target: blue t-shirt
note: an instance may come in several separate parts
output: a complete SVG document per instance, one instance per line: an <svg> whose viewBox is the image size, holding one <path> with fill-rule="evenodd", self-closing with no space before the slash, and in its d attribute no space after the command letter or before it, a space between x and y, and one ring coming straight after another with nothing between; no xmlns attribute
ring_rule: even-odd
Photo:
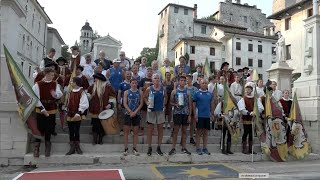
<svg viewBox="0 0 320 180"><path fill-rule="evenodd" d="M140 92L139 90L135 91L131 91L130 89L126 91L128 92L127 100L128 106L131 110L131 111L135 111L139 106L140 105L140 101L141 97L140 96ZM129 111L128 113L126 109L125 113L128 114L129 114Z"/></svg>
<svg viewBox="0 0 320 180"><path fill-rule="evenodd" d="M189 92L193 100L194 95L198 90L196 87L192 86L191 88L187 87L186 87L188 92Z"/></svg>
<svg viewBox="0 0 320 180"><path fill-rule="evenodd" d="M151 109L152 112L157 111L163 111L164 97L164 90L162 86L161 85L160 90L156 90L155 91L154 86L150 86L150 92L151 90L154 96L154 108Z"/></svg>
<svg viewBox="0 0 320 180"><path fill-rule="evenodd" d="M123 71L119 68L111 68L109 69L110 71L110 76L109 80L111 84L114 88L116 92L118 92L120 83L123 81L122 72Z"/></svg>
<svg viewBox="0 0 320 180"><path fill-rule="evenodd" d="M119 90L121 90L121 97L122 99L125 91L130 89L130 83L125 82L127 81L122 81L124 82L121 82L119 86Z"/></svg>
<svg viewBox="0 0 320 180"><path fill-rule="evenodd" d="M211 111L211 102L213 97L211 93L207 91L198 90L194 95L193 100L195 103L196 101L196 106L198 114L198 117L203 118L210 118L211 114L210 109Z"/></svg>

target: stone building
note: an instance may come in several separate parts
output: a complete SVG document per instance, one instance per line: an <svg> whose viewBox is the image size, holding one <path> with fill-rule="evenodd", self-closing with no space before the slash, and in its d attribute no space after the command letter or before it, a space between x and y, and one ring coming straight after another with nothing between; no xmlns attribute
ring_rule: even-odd
<svg viewBox="0 0 320 180"><path fill-rule="evenodd" d="M1 14L0 23L0 55L1 59L0 64L0 127L0 165L23 165L23 158L26 151L28 134L22 126L19 118L17 112L16 98L14 94L12 85L7 68L3 47L3 43L7 47L16 62L20 67L25 77L30 83L33 82L32 74L35 67L39 65L46 53L47 35L47 24L52 24L51 20L37 0L0 0L0 7Z"/></svg>
<svg viewBox="0 0 320 180"><path fill-rule="evenodd" d="M55 28L49 27L47 29L48 34L47 36L47 40L46 51L48 52L50 48L54 48L56 51L54 59L55 59L59 58L62 54L61 51L61 47L66 44L65 43L59 33Z"/></svg>
<svg viewBox="0 0 320 180"><path fill-rule="evenodd" d="M266 14L262 13L261 9L257 9L256 5L252 5L252 6L246 3L242 4L240 0L236 0L234 4L231 0L225 0L225 2L220 2L218 6L218 11L217 11L212 15L214 19L219 21L228 23L244 27L247 27L247 31L251 32L262 33L263 33L264 29L264 27L269 27L273 25L266 17Z"/></svg>
<svg viewBox="0 0 320 180"><path fill-rule="evenodd" d="M111 60L118 58L119 58L120 51L122 47L122 45L121 41L119 41L112 37L108 34L107 36L99 38L93 41L93 57L95 58L99 58L99 53L101 50L105 51L107 60L108 59Z"/></svg>
<svg viewBox="0 0 320 180"><path fill-rule="evenodd" d="M90 22L86 22L84 26L81 28L80 45L80 50L82 54L86 54L92 51L93 43L93 30L89 23Z"/></svg>
<svg viewBox="0 0 320 180"><path fill-rule="evenodd" d="M249 66L256 69L266 81L267 76L264 70L269 68L272 62L276 62L273 50L277 39L275 36L274 28L272 24L259 9L254 6L244 5L240 4L240 2L234 3L228 1L220 3L220 10L213 16L224 21L216 20L197 19L197 5L190 7L174 4L168 4L159 14L160 18L159 23L159 51L158 58L161 64L165 56L177 63L179 56L188 53L190 57L190 67L203 63L207 57L212 68L219 69L221 64L226 61L230 63L233 68L237 69L244 66ZM240 19L234 19L230 20L225 14L230 14L229 11L232 12L240 11L244 13L240 16L247 16L247 24L242 23L234 23ZM237 50L236 44L240 43L244 46L250 46L250 50L243 47L242 50ZM250 27L253 21L260 21L258 26ZM245 48L247 53L242 53ZM229 10L225 8L230 6Z"/></svg>
<svg viewBox="0 0 320 180"><path fill-rule="evenodd" d="M299 76L302 72L306 70L302 61L304 59L305 43L305 31L304 27L305 23L304 20L313 15L312 2L311 0L274 0L273 9L273 14L267 18L272 19L276 26L276 30L280 31L283 36L284 36L286 45L286 61L290 67L294 69L293 73Z"/></svg>

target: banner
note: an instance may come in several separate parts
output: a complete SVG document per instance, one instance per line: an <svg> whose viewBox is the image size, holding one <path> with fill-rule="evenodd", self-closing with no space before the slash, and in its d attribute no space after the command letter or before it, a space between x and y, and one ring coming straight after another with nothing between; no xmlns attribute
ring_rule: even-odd
<svg viewBox="0 0 320 180"><path fill-rule="evenodd" d="M306 131L303 125L302 118L299 105L297 99L296 93L295 93L289 117L289 121L292 123L291 132L292 136L293 134L293 142L291 146L289 146L289 153L294 157L297 159L302 159L307 155L308 155L310 150L309 145L307 138L308 138Z"/></svg>
<svg viewBox="0 0 320 180"><path fill-rule="evenodd" d="M39 100L32 89L25 77L7 49L5 45L4 47L4 51L6 59L7 66L14 90L16 96L18 108L18 113L20 117L21 121L23 125L26 129L28 133L32 134L34 137L38 138L42 138L41 135L40 131L38 130L36 120L33 114L36 105Z"/></svg>
<svg viewBox="0 0 320 180"><path fill-rule="evenodd" d="M207 78L209 78L212 74L210 68L209 61L208 63L208 58L206 58L204 66L204 73Z"/></svg>
<svg viewBox="0 0 320 180"><path fill-rule="evenodd" d="M269 148L270 152L270 158L275 161L279 162L286 161L288 156L288 150L286 134L286 125L283 118L282 108L279 106L269 91L267 91L266 96L265 104L266 120L266 142Z"/></svg>

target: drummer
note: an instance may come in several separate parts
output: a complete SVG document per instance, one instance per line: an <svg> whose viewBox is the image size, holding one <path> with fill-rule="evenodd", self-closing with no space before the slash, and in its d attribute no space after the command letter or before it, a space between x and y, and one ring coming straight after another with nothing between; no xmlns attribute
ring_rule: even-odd
<svg viewBox="0 0 320 180"><path fill-rule="evenodd" d="M137 79L133 79L131 80L130 81L130 89L125 91L124 93L123 100L123 105L125 109L124 124L124 146L125 148L124 153L125 157L128 153L128 135L131 128L132 126L133 132L133 154L138 156L139 154L137 150L138 132L138 128L140 124L141 117L140 116L140 109L142 108L143 104L143 100L142 91L138 91L138 81Z"/></svg>
<svg viewBox="0 0 320 180"><path fill-rule="evenodd" d="M98 117L100 113L104 110L112 108L113 104L109 102L109 97L111 96L115 96L116 94L114 88L110 85L106 83L106 78L103 74L99 73L93 75L93 76L95 80L94 84L90 86L88 90L89 102L90 106L89 107L89 114L92 118L92 123L91 121L92 126L93 138L93 144L103 144L103 137L105 134L104 130Z"/></svg>

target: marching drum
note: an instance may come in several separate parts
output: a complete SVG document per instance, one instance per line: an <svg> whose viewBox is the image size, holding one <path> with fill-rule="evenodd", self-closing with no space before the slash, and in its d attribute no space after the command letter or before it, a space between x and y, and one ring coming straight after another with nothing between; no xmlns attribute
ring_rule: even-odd
<svg viewBox="0 0 320 180"><path fill-rule="evenodd" d="M118 133L119 129L119 124L115 116L115 114L114 110L110 109L109 109L101 112L98 117L100 120L104 130L107 135L113 135Z"/></svg>

